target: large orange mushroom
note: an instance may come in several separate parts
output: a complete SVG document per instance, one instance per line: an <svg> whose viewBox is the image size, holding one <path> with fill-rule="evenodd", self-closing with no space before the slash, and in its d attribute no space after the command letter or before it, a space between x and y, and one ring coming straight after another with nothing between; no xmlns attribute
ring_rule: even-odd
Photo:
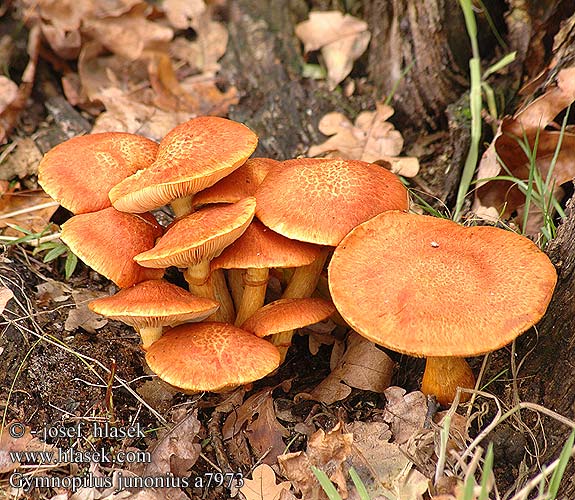
<svg viewBox="0 0 575 500"><path fill-rule="evenodd" d="M537 322L543 315L550 301L557 278L555 269L548 258L532 241L515 233L492 227L464 227L448 220L389 210L358 226L345 237L336 249L329 266L329 286L332 298L340 314L356 331L373 342L405 354L428 357L422 390L435 395L440 403L448 404L454 397L457 386L473 387L473 374L463 357L487 353L506 345Z"/></svg>
<svg viewBox="0 0 575 500"><path fill-rule="evenodd" d="M256 216L267 226L286 237L325 246L336 246L346 234L359 224L384 211L398 209L408 209L409 199L407 191L398 177L381 166L360 161L336 159L319 159L301 158L286 161L271 169L256 192ZM316 286L329 252L326 248L313 263L297 268L282 297L293 298L310 296ZM282 351L289 345L293 333L288 331L274 337L273 342L283 346Z"/></svg>

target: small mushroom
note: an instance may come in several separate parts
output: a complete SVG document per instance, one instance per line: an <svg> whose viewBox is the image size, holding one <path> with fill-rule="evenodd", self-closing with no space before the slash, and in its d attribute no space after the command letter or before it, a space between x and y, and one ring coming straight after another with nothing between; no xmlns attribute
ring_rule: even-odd
<svg viewBox="0 0 575 500"><path fill-rule="evenodd" d="M280 299L264 306L242 324L241 328L248 331L252 332L259 337L264 337L272 335L276 335L284 331L293 330L314 324L329 318L336 310L334 305L330 302L324 299L318 298L296 298L292 299Z"/></svg>
<svg viewBox="0 0 575 500"><path fill-rule="evenodd" d="M255 198L250 197L233 204L210 206L175 221L152 249L135 256L135 261L144 267L161 268L170 266L185 267L185 277L193 294L218 301L221 305L214 319L233 323L234 317L233 304L226 285L222 269L210 272L210 261L243 234L253 218L255 209Z"/></svg>
<svg viewBox="0 0 575 500"><path fill-rule="evenodd" d="M492 227L463 227L449 220L389 210L358 226L345 237L335 251L329 267L329 285L332 298L340 314L356 331L373 342L401 353L428 358L422 390L435 395L441 404L450 404L458 386L469 388L474 386L473 374L463 357L487 353L506 345L537 322L543 315L552 296L557 277L555 269L546 255L530 240L515 233Z"/></svg>
<svg viewBox="0 0 575 500"><path fill-rule="evenodd" d="M121 290L113 296L98 299L89 303L89 308L94 312L112 319L121 321L135 328L139 333L142 339L142 346L145 350L162 335L163 326L176 326L185 322L202 321L215 312L219 306L217 302L209 299L195 296L183 289L164 280L149 280Z"/></svg>

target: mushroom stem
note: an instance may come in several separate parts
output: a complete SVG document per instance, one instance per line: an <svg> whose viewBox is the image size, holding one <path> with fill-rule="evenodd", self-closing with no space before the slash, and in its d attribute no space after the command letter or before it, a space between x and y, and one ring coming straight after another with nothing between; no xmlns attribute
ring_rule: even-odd
<svg viewBox="0 0 575 500"><path fill-rule="evenodd" d="M446 406L452 403L456 395L457 387L468 388L472 389L475 385L475 377L468 363L464 358L456 357L428 357L426 361L426 366L422 382L421 391L427 395L434 395L440 404ZM471 396L469 393L462 393L460 399L461 403L469 400Z"/></svg>
<svg viewBox="0 0 575 500"><path fill-rule="evenodd" d="M227 286L225 275L223 269L215 269L210 276L212 283L215 300L220 303L220 307L208 320L223 322L230 323L234 323L235 310L233 301Z"/></svg>
<svg viewBox="0 0 575 500"><path fill-rule="evenodd" d="M310 264L296 268L292 277L281 298L305 298L311 296L316 287L329 252L329 248L325 247L320 254L317 259Z"/></svg>
<svg viewBox="0 0 575 500"><path fill-rule="evenodd" d="M329 253L329 248L325 247L317 258L309 265L297 267L291 279L281 298L303 298L310 297L317 285L320 276ZM282 364L285 359L294 334L294 330L289 330L272 336L271 341L278 349L280 353Z"/></svg>
<svg viewBox="0 0 575 500"><path fill-rule="evenodd" d="M238 309L235 325L240 326L260 308L264 305L267 284L269 273L269 268L248 268L243 275L244 289Z"/></svg>
<svg viewBox="0 0 575 500"><path fill-rule="evenodd" d="M243 276L243 269L229 269L227 273L227 279L233 300L237 311L239 309L243 292L244 287Z"/></svg>
<svg viewBox="0 0 575 500"><path fill-rule="evenodd" d="M210 263L207 259L190 266L184 271L184 276L189 286L189 291L196 296L208 298L218 301L221 307L211 316L207 319L213 321L233 323L234 317L234 310L232 301L227 288L224 275L222 270L216 270L210 274Z"/></svg>
<svg viewBox="0 0 575 500"><path fill-rule="evenodd" d="M193 195L175 199L170 202L170 205L175 215L176 219L183 217L190 214L194 211L193 206Z"/></svg>
<svg viewBox="0 0 575 500"><path fill-rule="evenodd" d="M142 349L147 350L149 346L157 340L162 336L163 331L162 327L153 327L143 327L138 330L142 341Z"/></svg>

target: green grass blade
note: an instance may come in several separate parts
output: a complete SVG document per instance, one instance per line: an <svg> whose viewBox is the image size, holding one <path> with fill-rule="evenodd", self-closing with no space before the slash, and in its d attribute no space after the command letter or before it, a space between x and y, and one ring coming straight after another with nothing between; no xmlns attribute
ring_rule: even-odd
<svg viewBox="0 0 575 500"><path fill-rule="evenodd" d="M350 467L349 473L352 480L354 484L358 494L361 500L370 500L370 497L366 487L356 471L353 467Z"/></svg>
<svg viewBox="0 0 575 500"><path fill-rule="evenodd" d="M343 500L337 491L337 490L325 472L312 465L311 468L312 471L318 480L322 488L330 500Z"/></svg>
<svg viewBox="0 0 575 500"><path fill-rule="evenodd" d="M485 80L492 74L496 73L515 60L517 52L515 51L508 54L503 57L497 62L492 65L485 70L482 76L482 79Z"/></svg>
<svg viewBox="0 0 575 500"><path fill-rule="evenodd" d="M479 154L479 146L481 138L481 127L482 129L481 114L482 103L481 94L481 84L480 63L479 59L474 58L469 61L471 78L470 100L471 120L471 142L470 147L463 170L458 190L455 209L453 219L458 222L461 217L461 211L475 172Z"/></svg>
<svg viewBox="0 0 575 500"><path fill-rule="evenodd" d="M77 266L78 260L77 256L70 251L68 251L67 257L65 263L65 276L67 280L69 279L75 270Z"/></svg>
<svg viewBox="0 0 575 500"><path fill-rule="evenodd" d="M493 444L492 441L489 445L483 467L481 479L481 488L478 500L489 500L489 489L488 482L493 470L494 453L493 452Z"/></svg>
<svg viewBox="0 0 575 500"><path fill-rule="evenodd" d="M569 460L571 456L572 449L575 441L575 430L573 430L563 447L559 459L558 467L554 471L551 478L549 486L547 498L550 500L555 500L556 497Z"/></svg>
<svg viewBox="0 0 575 500"><path fill-rule="evenodd" d="M43 258L43 262L46 263L53 261L68 250L66 246L62 245L53 248L45 254Z"/></svg>

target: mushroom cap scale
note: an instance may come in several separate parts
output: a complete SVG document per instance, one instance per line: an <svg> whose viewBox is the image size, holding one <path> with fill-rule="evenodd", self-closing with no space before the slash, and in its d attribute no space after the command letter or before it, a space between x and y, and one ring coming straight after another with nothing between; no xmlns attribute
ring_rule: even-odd
<svg viewBox="0 0 575 500"><path fill-rule="evenodd" d="M109 196L113 206L119 210L138 213L158 208L178 198L189 196L214 184L244 163L257 146L257 136L245 125L219 117L203 116L191 120L176 127L169 132L160 143L156 160L149 168L139 171L125 179L110 190Z"/></svg>
<svg viewBox="0 0 575 500"><path fill-rule="evenodd" d="M249 383L262 378L276 369L280 362L279 351L271 343L241 329L225 323L203 322L205 323L184 324L167 331L162 337L151 345L146 353L146 360L149 366L161 379L174 386L189 392L208 391L223 391L238 385Z"/></svg>
<svg viewBox="0 0 575 500"><path fill-rule="evenodd" d="M290 298L286 299L280 299L266 305L261 308L241 325L242 328L253 333L259 337L263 337L290 330L293 330L317 323L326 319L336 311L335 306L330 302L324 299L318 298Z"/></svg>
<svg viewBox="0 0 575 500"><path fill-rule="evenodd" d="M134 256L153 247L155 240L162 235L162 228L150 213L136 215L119 212L111 207L100 211L75 215L63 224L61 230L61 238L84 263L122 288L130 286L138 282L150 279L160 279L164 273L163 269L146 269L133 261Z"/></svg>
<svg viewBox="0 0 575 500"><path fill-rule="evenodd" d="M233 204L207 207L175 221L153 248L136 256L135 261L145 267L167 267L171 266L186 267L204 260L209 260L220 254L222 250L242 235L252 220L255 210L255 198L250 197Z"/></svg>
<svg viewBox="0 0 575 500"><path fill-rule="evenodd" d="M302 158L282 162L278 167L272 168L261 184L256 192L257 206L256 215L266 226L287 237L316 244L336 246L346 234L357 225L386 210L403 210L408 208L408 193L398 177L381 166L360 161L333 159L318 159Z"/></svg>
<svg viewBox="0 0 575 500"><path fill-rule="evenodd" d="M106 132L75 137L56 146L45 154L38 167L38 181L47 193L64 207L76 214L98 211L112 206L107 193L112 187L139 170L149 167L155 160L159 144L146 138L134 134L118 132Z"/></svg>
<svg viewBox="0 0 575 500"><path fill-rule="evenodd" d="M362 224L349 233L335 250L329 268L329 286L332 298L339 312L356 331L376 343L402 353L417 356L471 356L493 351L507 344L538 321L544 313L551 298L557 277L555 269L546 255L530 240L514 233L493 227L464 227L447 220L395 211L383 213Z"/></svg>
<svg viewBox="0 0 575 500"><path fill-rule="evenodd" d="M186 321L202 321L216 311L219 306L217 302L207 298L197 297L185 290L164 280L149 280L121 290L113 296L101 298L89 303L89 307L92 311L115 320L121 321L136 328L174 326Z"/></svg>

